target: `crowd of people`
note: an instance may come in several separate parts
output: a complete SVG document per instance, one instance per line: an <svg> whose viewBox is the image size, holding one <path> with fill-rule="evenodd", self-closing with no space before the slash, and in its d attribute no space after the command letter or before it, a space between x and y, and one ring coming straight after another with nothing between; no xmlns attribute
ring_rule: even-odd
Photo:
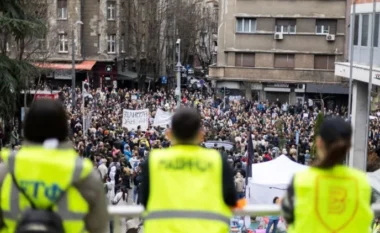
<svg viewBox="0 0 380 233"><path fill-rule="evenodd" d="M75 105L73 106L71 88L64 85L61 89L60 99L64 102L67 109L72 134L71 139L79 155L85 157L90 158L98 169L103 179L115 183L116 190L124 191L133 186L138 187L140 182L141 163L151 149L170 147L170 143L165 136L166 127L153 127L154 116L159 108L167 112L174 112L177 106L174 90L162 90L144 92L134 89L101 89L93 90L89 88L83 91L79 88L76 89ZM254 153L253 163L269 161L284 154L294 161L304 164L310 162L315 122L320 109L316 106L308 104L294 106L276 101L272 103L247 100L243 97L222 99L204 92L183 90L181 100L181 105L197 108L202 116L205 135L204 141L228 141L233 145L231 150L221 147L217 148L227 158L232 166L244 177L247 163L247 155L249 136L251 131ZM144 131L137 129L122 128L123 109L135 110L149 109L149 128ZM378 121L372 121L371 139L370 144L378 148L380 134L377 128ZM333 109L325 109L325 115L345 115L345 108L340 106ZM11 135L11 146L17 146L20 142L20 137L17 132L17 128L13 128ZM133 200L138 203L137 188L133 192Z"/></svg>
<svg viewBox="0 0 380 233"><path fill-rule="evenodd" d="M151 149L170 147L170 143L165 136L166 127L153 127L153 121L157 110L161 109L165 111L174 112L177 106L174 91L161 90L144 93L138 90L119 89L89 90L82 93L78 87L76 91L77 100L73 108L71 96L71 89L63 86L61 98L67 107L72 135L71 139L80 156L91 158L98 169L103 180L116 184L113 189L125 192L128 188L135 187L132 193L134 202L138 203L138 188L141 181L141 164ZM216 148L227 158L233 167L244 177L247 160L249 133L252 132L253 147L255 152L253 162L256 163L268 161L281 155L285 155L295 161L304 164L310 160L314 125L319 111L318 107L305 105L293 106L277 101L273 103L266 102L250 101L244 98L233 98L227 99L225 105L223 99L198 91L192 92L184 90L181 100L181 105L197 108L202 116L205 135L205 141L230 141L234 147L228 150L223 147ZM147 130L122 128L123 109L137 110L144 109L149 109L150 117L149 121L150 125ZM326 115L344 115L344 108L337 108L333 110L325 110ZM90 121L85 123L84 118L90 114ZM111 201L117 192L112 192L115 194L109 196Z"/></svg>
<svg viewBox="0 0 380 233"><path fill-rule="evenodd" d="M174 112L177 106L174 90L167 91L163 89L158 91L142 92L138 90L118 89L111 89L107 88L94 90L88 89L83 92L77 87L75 105L73 106L70 87L64 86L61 90L60 98L64 101L69 116L72 135L71 139L76 149L81 156L91 158L99 167L104 161L107 167L113 162L118 164L118 171L127 165L130 170L125 169L129 175L138 174L140 163L151 149L168 147L171 143L166 139L165 132L166 128L152 126L156 112L159 108L165 111ZM218 148L229 160L234 167L244 168L246 164L249 133L252 132L252 139L254 150L255 150L253 163L268 161L283 154L295 161L305 164L310 160L314 125L320 108L307 104L294 106L278 101L272 103L266 102L250 101L244 98L229 98L225 101L215 96L199 91L192 92L184 90L182 94L181 105L197 108L202 116L205 135L205 141L230 141L233 145L233 149ZM142 109L149 109L150 117L148 130L128 129L122 127L123 109L137 110ZM370 137L370 145L378 149L380 134L377 128L378 121L373 121ZM10 144L14 147L20 143L20 137L15 126L10 135ZM337 107L333 109L324 110L325 115L345 115L345 107ZM0 142L4 137L3 129L0 129ZM125 179L124 186L130 187L129 179ZM86 124L83 118L90 116ZM105 169L99 169L104 177ZM125 156L125 160L120 160L121 156Z"/></svg>
<svg viewBox="0 0 380 233"><path fill-rule="evenodd" d="M157 127L153 126L154 119L158 110L174 113L177 107L177 101L173 90L162 90L143 92L133 89L112 89L82 90L77 87L74 104L70 87L65 86L61 88L59 97L66 107L71 135L70 139L75 149L81 157L90 158L103 181L109 204L127 204L131 202L139 205L139 188L143 180L142 167L143 163L151 150L170 147L171 143L166 136L166 131L169 126L163 127ZM212 147L218 150L235 171L235 187L239 198L245 198L245 181L249 147L253 149L253 163L266 162L283 155L296 162L307 165L313 157L312 152L314 133L314 129L318 116L321 111L320 106L307 104L294 106L287 103L282 103L278 100L272 103L248 100L243 97L239 98L231 97L224 100L220 97L197 91L183 90L180 102L181 106L197 108L202 118L204 133L204 141L203 146ZM149 109L149 129L143 130L139 127L131 129L122 127L123 109L132 110ZM370 118L369 146L373 151L380 152L379 112ZM21 138L18 132L18 128L14 126L9 136L9 145L16 150L20 149ZM339 116L346 117L346 107L338 106L334 109L323 109L324 116ZM0 147L5 137L4 130L0 127ZM224 148L223 144L232 145Z"/></svg>

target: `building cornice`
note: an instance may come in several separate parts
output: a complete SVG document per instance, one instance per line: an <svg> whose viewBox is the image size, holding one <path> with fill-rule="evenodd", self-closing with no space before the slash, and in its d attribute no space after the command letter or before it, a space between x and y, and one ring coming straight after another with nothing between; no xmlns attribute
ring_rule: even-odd
<svg viewBox="0 0 380 233"><path fill-rule="evenodd" d="M342 16L332 15L301 15L297 14L287 15L277 15L257 14L253 14L237 13L239 14L234 14L234 17L240 17L259 18L293 18L298 19L296 18L311 19L343 19L347 18L343 15Z"/></svg>
<svg viewBox="0 0 380 233"><path fill-rule="evenodd" d="M226 52L230 52L249 53L275 53L294 54L307 54L314 55L312 54L327 55L342 55L345 53L341 52L336 52L318 51L306 51L288 50L280 50L276 49L270 50L249 49L239 49L231 48L227 48L223 50Z"/></svg>

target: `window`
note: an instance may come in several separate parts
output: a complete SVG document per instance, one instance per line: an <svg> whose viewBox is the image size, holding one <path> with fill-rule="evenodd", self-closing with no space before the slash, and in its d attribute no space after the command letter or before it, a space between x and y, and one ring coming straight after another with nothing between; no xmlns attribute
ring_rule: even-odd
<svg viewBox="0 0 380 233"><path fill-rule="evenodd" d="M235 53L235 66L238 67L255 67L255 54L251 53Z"/></svg>
<svg viewBox="0 0 380 233"><path fill-rule="evenodd" d="M361 31L361 46L368 46L368 42L369 36L368 37L369 31L369 15L367 14L363 14L362 17L362 21L361 26L362 24Z"/></svg>
<svg viewBox="0 0 380 233"><path fill-rule="evenodd" d="M116 51L116 36L115 34L112 34L108 35L107 45L108 45L107 49L108 53L115 53Z"/></svg>
<svg viewBox="0 0 380 233"><path fill-rule="evenodd" d="M316 22L316 34L336 34L337 22L337 20L331 20L321 19L317 19Z"/></svg>
<svg viewBox="0 0 380 233"><path fill-rule="evenodd" d="M291 34L295 34L296 32L296 19L276 19L276 24L275 31L278 33Z"/></svg>
<svg viewBox="0 0 380 233"><path fill-rule="evenodd" d="M57 3L57 18L60 19L67 19L67 0L58 0Z"/></svg>
<svg viewBox="0 0 380 233"><path fill-rule="evenodd" d="M110 20L115 20L116 14L116 9L115 2L110 1L112 2L107 2L107 19Z"/></svg>
<svg viewBox="0 0 380 233"><path fill-rule="evenodd" d="M68 51L68 41L67 34L59 34L59 52L62 53L67 53Z"/></svg>
<svg viewBox="0 0 380 233"><path fill-rule="evenodd" d="M374 39L374 47L379 47L379 41L380 25L380 14L376 14L375 21Z"/></svg>
<svg viewBox="0 0 380 233"><path fill-rule="evenodd" d="M332 70L334 70L335 66L335 56L333 55L315 55L314 58L314 69Z"/></svg>
<svg viewBox="0 0 380 233"><path fill-rule="evenodd" d="M122 34L120 42L120 45L121 53L125 53L125 34Z"/></svg>
<svg viewBox="0 0 380 233"><path fill-rule="evenodd" d="M295 63L294 54L275 54L274 59L274 67L277 68L293 68L295 67Z"/></svg>
<svg viewBox="0 0 380 233"><path fill-rule="evenodd" d="M236 31L237 32L252 33L256 32L256 19L252 18L237 18Z"/></svg>
<svg viewBox="0 0 380 233"><path fill-rule="evenodd" d="M355 16L355 21L354 36L354 45L359 45L359 24L360 16L358 15Z"/></svg>

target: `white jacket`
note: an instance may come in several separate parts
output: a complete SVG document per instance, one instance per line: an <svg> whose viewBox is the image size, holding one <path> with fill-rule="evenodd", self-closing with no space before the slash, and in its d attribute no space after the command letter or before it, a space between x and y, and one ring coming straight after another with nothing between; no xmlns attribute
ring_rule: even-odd
<svg viewBox="0 0 380 233"><path fill-rule="evenodd" d="M115 184L115 180L116 170L116 166L113 166L109 169L111 169L109 174L111 181L111 183L112 181L114 185Z"/></svg>
<svg viewBox="0 0 380 233"><path fill-rule="evenodd" d="M115 186L113 182L112 181L110 182L105 183L105 187L106 186L108 191L106 197L107 195L108 203L111 204L112 204L112 200L113 201L115 196L114 191Z"/></svg>
<svg viewBox="0 0 380 233"><path fill-rule="evenodd" d="M102 163L102 164L98 166L98 170L99 170L102 177L103 180L104 178L108 173L108 169L104 163Z"/></svg>

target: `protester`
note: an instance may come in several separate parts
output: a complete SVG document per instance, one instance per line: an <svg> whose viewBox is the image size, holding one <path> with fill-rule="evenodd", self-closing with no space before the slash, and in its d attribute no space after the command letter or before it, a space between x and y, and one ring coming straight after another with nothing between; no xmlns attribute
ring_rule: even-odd
<svg viewBox="0 0 380 233"><path fill-rule="evenodd" d="M244 198L245 198L245 180L241 174L242 173L238 172L237 173L235 177L235 186L237 193L239 199Z"/></svg>
<svg viewBox="0 0 380 233"><path fill-rule="evenodd" d="M271 233L276 233L277 229L277 226L279 222L279 216L269 216L269 222L266 229L266 233L268 233L273 232ZM273 200L273 204L275 204L279 205L280 203L280 199L279 197L275 197Z"/></svg>

